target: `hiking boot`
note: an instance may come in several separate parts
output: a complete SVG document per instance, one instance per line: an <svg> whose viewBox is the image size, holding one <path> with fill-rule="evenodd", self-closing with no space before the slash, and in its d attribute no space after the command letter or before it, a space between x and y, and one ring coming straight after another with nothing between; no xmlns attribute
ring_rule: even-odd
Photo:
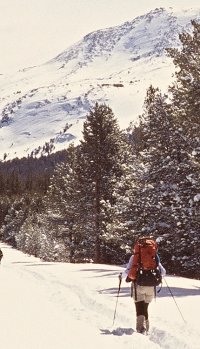
<svg viewBox="0 0 200 349"><path fill-rule="evenodd" d="M138 333L145 334L146 332L146 325L145 316L143 315L139 315L138 317L137 315L136 324L136 329Z"/></svg>
<svg viewBox="0 0 200 349"><path fill-rule="evenodd" d="M149 320L147 318L145 321L146 332L148 333L149 331Z"/></svg>

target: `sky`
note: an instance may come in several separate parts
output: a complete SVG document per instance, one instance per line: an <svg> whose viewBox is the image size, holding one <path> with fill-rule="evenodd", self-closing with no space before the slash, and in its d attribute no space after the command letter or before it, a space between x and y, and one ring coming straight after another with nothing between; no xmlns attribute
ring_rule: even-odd
<svg viewBox="0 0 200 349"><path fill-rule="evenodd" d="M150 331L148 337L135 332L135 314L134 303L130 296L130 285L123 280L119 291L118 274L126 267L111 265L56 263L45 262L16 250L5 243L0 243L4 255L0 267L0 309L1 347L5 349L109 349L198 349L200 340L199 322L200 302L200 280L189 279L167 275L163 283L163 287L149 306Z"/></svg>
<svg viewBox="0 0 200 349"><path fill-rule="evenodd" d="M44 63L57 55L79 40L85 35L93 31L121 24L158 7L168 7L173 6L174 9L195 7L199 7L199 0L139 0L99 0L0 0L0 36L1 50L0 73L9 73L27 67Z"/></svg>

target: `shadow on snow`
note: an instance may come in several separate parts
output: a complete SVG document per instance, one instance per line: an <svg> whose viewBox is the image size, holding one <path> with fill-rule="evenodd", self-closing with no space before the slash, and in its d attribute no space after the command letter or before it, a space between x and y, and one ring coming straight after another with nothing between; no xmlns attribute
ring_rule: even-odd
<svg viewBox="0 0 200 349"><path fill-rule="evenodd" d="M128 335L132 335L134 332L135 331L131 328L122 328L120 327L112 330L104 329L100 329L102 335L113 335L117 336Z"/></svg>
<svg viewBox="0 0 200 349"><path fill-rule="evenodd" d="M200 292L200 288L194 286L195 288L190 289L186 288L188 289L177 287L170 287L170 289L169 291L168 287L163 286L160 292L156 294L156 297L159 298L170 297L173 295L175 297L197 296L199 296ZM118 289L116 286L115 288L111 288L105 289L100 290L99 293L103 294L107 294L114 295L116 298L118 294ZM119 297L130 297L131 295L131 288L129 287L122 287L120 290Z"/></svg>

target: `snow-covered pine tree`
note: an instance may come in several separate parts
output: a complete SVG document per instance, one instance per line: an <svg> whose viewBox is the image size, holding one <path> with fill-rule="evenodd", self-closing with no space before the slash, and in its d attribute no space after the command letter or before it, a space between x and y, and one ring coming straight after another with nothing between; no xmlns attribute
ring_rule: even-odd
<svg viewBox="0 0 200 349"><path fill-rule="evenodd" d="M15 237L18 232L26 219L28 215L29 207L30 200L28 196L25 196L20 198L16 198L9 208L4 220L1 230L2 239L7 242L11 244L14 247L16 247L16 241Z"/></svg>
<svg viewBox="0 0 200 349"><path fill-rule="evenodd" d="M71 144L67 150L68 157L66 162L58 164L50 181L50 185L45 200L47 219L50 225L54 240L57 241L57 245L61 244L65 246L65 260L72 262L78 262L83 261L85 256L84 245L84 235L81 234L80 223L83 219L80 207L81 198L80 189L81 184L77 175L77 149Z"/></svg>
<svg viewBox="0 0 200 349"><path fill-rule="evenodd" d="M107 226L112 220L108 206L114 204L114 198L113 193L116 182L120 180L124 170L123 166L129 155L127 140L122 131L120 131L117 121L110 107L104 105L100 105L96 103L95 107L90 111L84 124L83 137L79 149L78 172L79 180L82 184L81 194L82 202L82 213L84 216L84 229L86 234L89 248L88 254L91 259L96 262L110 262L112 259L112 254L115 248L112 244L112 238L109 242Z"/></svg>
<svg viewBox="0 0 200 349"><path fill-rule="evenodd" d="M11 202L9 201L11 201L7 195L3 195L3 193L0 198L0 227L2 226L6 215L10 206L11 206ZM1 233L1 228L0 230L0 235Z"/></svg>
<svg viewBox="0 0 200 349"><path fill-rule="evenodd" d="M185 79L183 79L184 88L181 88L181 78L177 74L177 80L169 91L173 97L172 102L161 94L159 90L152 87L148 89L145 104L145 111L141 118L140 127L140 133L141 143L139 152L141 161L144 165L144 174L142 180L143 183L136 197L135 203L137 207L138 217L138 229L142 227L146 231L162 235L161 250L167 262L169 272L178 272L188 276L196 276L198 273L195 266L199 263L197 254L194 247L198 237L199 200L200 186L198 154L198 142L199 126L197 122L197 115L193 118L197 108L187 106L191 100L195 104L194 96L187 101L187 93L191 94L191 87L189 83L190 92L188 92L185 86ZM179 51L172 50L171 53L178 55L177 62L180 55ZM187 66L186 64L184 77L186 75ZM181 67L180 71L184 71Z"/></svg>
<svg viewBox="0 0 200 349"><path fill-rule="evenodd" d="M176 70L176 79L173 84L169 89L173 97L172 101L173 105L173 114L180 128L180 132L190 153L191 151L194 158L200 158L200 147L199 149L200 141L200 120L199 116L200 106L200 63L200 24L192 20L193 30L191 34L185 32L179 35L182 46L180 49L171 48L166 51L173 60Z"/></svg>
<svg viewBox="0 0 200 349"><path fill-rule="evenodd" d="M160 247L163 261L167 263L169 271L174 272L178 265L179 255L178 256L177 246L182 236L182 225L179 223L183 220L184 210L184 194L182 191L182 183L179 174L186 173L188 168L187 161L187 151L181 146L180 139L173 116L171 105L165 96L163 96L159 90L150 86L148 90L144 105L145 109L140 121L140 136L141 140L140 151L138 156L144 169L132 209L136 216L135 225L137 230L141 232L150 233L156 236L162 236ZM183 180L187 181L187 177Z"/></svg>
<svg viewBox="0 0 200 349"><path fill-rule="evenodd" d="M194 276L199 276L199 268L200 262L199 258L200 252L200 247L197 243L199 239L199 229L198 224L200 213L200 116L200 28L200 24L192 20L193 31L190 33L183 33L179 35L182 45L181 49L169 49L168 52L173 59L176 70L176 79L174 83L169 89L172 94L172 111L177 127L177 135L179 138L181 150L181 164L184 165L184 172L179 165L177 169L177 174L179 178L179 186L181 190L182 212L182 216L179 222L182 233L179 245L178 251L181 267L189 276L190 272Z"/></svg>
<svg viewBox="0 0 200 349"><path fill-rule="evenodd" d="M132 141L139 143L132 148L137 149L136 156L142 170L139 179L137 189L135 192L135 199L132 204L132 214L134 218L135 229L139 234L148 233L158 234L158 227L171 227L171 206L173 199L173 186L168 178L172 175L169 169L171 158L170 152L172 147L172 132L173 124L171 121L166 101L166 97L162 95L159 89L149 86L144 104L144 112L140 118L140 123L138 127L137 134L139 129L139 138L134 136L135 129L133 130ZM166 233L165 229L161 233ZM167 186L168 180L170 184Z"/></svg>
<svg viewBox="0 0 200 349"><path fill-rule="evenodd" d="M16 247L20 250L28 254L33 255L37 257L40 257L40 247L41 249L40 240L40 232L38 228L37 221L37 216L34 215L33 211L27 218L22 225L19 230L15 235Z"/></svg>
<svg viewBox="0 0 200 349"><path fill-rule="evenodd" d="M38 217L41 215L44 216L44 208L43 201L41 196L37 194L38 195L32 195L28 202L28 206L26 209L26 216L22 223L20 227L15 233L14 237L15 239L16 247L20 250L26 253L39 257L44 258L41 254L42 247L41 240L41 234Z"/></svg>
<svg viewBox="0 0 200 349"><path fill-rule="evenodd" d="M137 212L137 208L135 205L135 197L138 192L139 188L142 169L137 159L131 156L129 161L125 164L124 163L123 174L115 184L114 190L113 192L114 204L112 205L107 204L106 209L110 213L111 219L107 226L107 233L108 241L112 242L113 245L112 260L115 263L126 263L132 252L132 247L138 235L138 232L136 228Z"/></svg>

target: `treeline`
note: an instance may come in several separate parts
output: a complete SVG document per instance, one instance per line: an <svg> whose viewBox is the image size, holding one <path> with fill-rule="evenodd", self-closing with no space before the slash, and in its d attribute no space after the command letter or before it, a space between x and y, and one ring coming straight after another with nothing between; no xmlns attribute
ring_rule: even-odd
<svg viewBox="0 0 200 349"><path fill-rule="evenodd" d="M0 227L1 227L8 212L9 208L15 200L21 200L21 197L27 197L42 196L46 193L49 186L50 180L56 166L60 162L67 161L67 152L64 150L53 154L37 158L30 157L26 158L18 159L18 158L8 161L4 162L0 161Z"/></svg>
<svg viewBox="0 0 200 349"><path fill-rule="evenodd" d="M49 181L58 162L62 162L67 160L67 152L64 150L47 156L43 156L39 158L30 157L26 158L25 157L20 159L16 158L12 160L4 162L0 161L0 195L8 194L12 196L14 194L21 194L25 192L36 191L45 193L49 184Z"/></svg>
<svg viewBox="0 0 200 349"><path fill-rule="evenodd" d="M168 49L167 53L172 58L176 68L175 82L169 87L167 94L163 94L159 89L152 86L148 88L144 104L144 113L139 117L139 126L130 125L126 131L121 131L110 106L98 104L88 113L83 129L83 139L77 147L71 145L66 151L66 157L57 162L55 168L48 178L49 182L41 191L39 187L24 193L7 193L0 202L3 220L1 231L2 239L23 251L49 261L112 263L125 263L130 255L134 241L140 234L153 234L159 241L159 251L163 264L169 273L199 278L200 272L199 218L200 213L200 55L200 25L193 20L193 34L180 34L182 49ZM41 170L41 176L46 177Z"/></svg>

